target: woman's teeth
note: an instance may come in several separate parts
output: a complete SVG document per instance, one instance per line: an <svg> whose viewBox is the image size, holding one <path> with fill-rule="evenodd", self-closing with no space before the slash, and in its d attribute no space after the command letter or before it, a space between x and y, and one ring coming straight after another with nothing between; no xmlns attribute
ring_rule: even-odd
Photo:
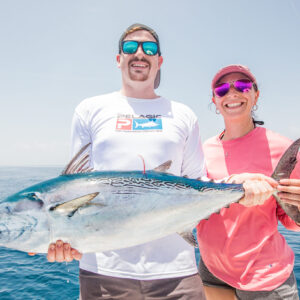
<svg viewBox="0 0 300 300"><path fill-rule="evenodd" d="M242 106L243 103L229 103L225 105L225 106L229 108L233 108L237 107Z"/></svg>

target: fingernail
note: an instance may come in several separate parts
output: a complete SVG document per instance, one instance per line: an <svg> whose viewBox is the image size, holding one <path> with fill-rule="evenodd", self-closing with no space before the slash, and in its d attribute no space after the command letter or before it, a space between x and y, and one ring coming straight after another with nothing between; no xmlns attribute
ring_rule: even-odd
<svg viewBox="0 0 300 300"><path fill-rule="evenodd" d="M69 250L69 246L68 245L64 245L64 249L67 250Z"/></svg>
<svg viewBox="0 0 300 300"><path fill-rule="evenodd" d="M51 245L50 248L50 250L55 250L55 245Z"/></svg>

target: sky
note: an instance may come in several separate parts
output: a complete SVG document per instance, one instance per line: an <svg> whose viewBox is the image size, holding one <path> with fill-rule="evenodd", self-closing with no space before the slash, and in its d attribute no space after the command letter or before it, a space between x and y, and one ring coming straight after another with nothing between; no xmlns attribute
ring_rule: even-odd
<svg viewBox="0 0 300 300"><path fill-rule="evenodd" d="M63 166L70 160L70 126L75 107L85 98L118 90L121 86L121 75L116 63L119 37L128 26L137 22L145 24L155 29L159 36L163 59L161 84L156 93L169 99L182 102L191 107L198 117L203 141L223 130L222 116L216 114L211 102L211 81L216 72L222 67L229 64L246 64L257 78L260 94L256 115L258 120L264 120L266 127L292 139L300 138L300 95L298 95L300 80L300 0L187 0L183 1L169 0L81 0L0 0L0 166Z"/></svg>

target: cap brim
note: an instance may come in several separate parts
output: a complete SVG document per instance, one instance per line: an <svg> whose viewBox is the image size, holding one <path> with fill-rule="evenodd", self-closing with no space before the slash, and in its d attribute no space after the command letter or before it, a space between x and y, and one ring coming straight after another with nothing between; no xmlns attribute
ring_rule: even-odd
<svg viewBox="0 0 300 300"><path fill-rule="evenodd" d="M228 74L233 73L241 73L247 76L252 82L256 83L256 79L249 69L245 66L241 65L231 65L226 67L225 67L218 71L214 78L213 77L211 88L214 89L217 82L223 77Z"/></svg>

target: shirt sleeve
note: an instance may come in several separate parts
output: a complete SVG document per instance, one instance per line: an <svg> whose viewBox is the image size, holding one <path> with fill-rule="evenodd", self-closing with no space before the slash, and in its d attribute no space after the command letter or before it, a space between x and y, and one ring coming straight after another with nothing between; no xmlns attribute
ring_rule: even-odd
<svg viewBox="0 0 300 300"><path fill-rule="evenodd" d="M296 231L300 232L300 226L293 220L288 216L278 203L277 204L277 216L280 221L284 227L288 229L289 230Z"/></svg>
<svg viewBox="0 0 300 300"><path fill-rule="evenodd" d="M75 111L72 122L71 131L71 153L72 157L84 146L92 142L91 136L88 127L76 111Z"/></svg>
<svg viewBox="0 0 300 300"><path fill-rule="evenodd" d="M181 173L182 176L186 176L190 178L206 177L206 170L203 150L201 140L199 127L197 119L195 120L187 137L186 142L183 153L183 159Z"/></svg>

